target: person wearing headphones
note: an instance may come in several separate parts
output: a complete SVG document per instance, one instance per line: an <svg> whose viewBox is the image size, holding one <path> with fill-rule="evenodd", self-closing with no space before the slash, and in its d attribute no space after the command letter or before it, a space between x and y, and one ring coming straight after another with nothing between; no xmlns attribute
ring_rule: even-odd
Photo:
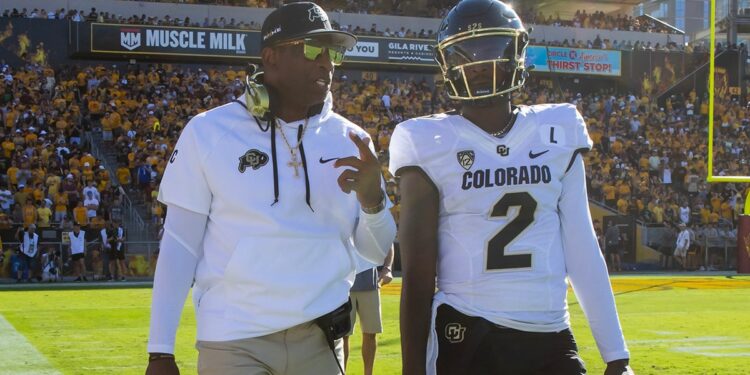
<svg viewBox="0 0 750 375"><path fill-rule="evenodd" d="M175 336L183 304L192 283L196 313L199 374L342 374L343 350L340 338L349 330L349 291L355 276L355 253L376 264L382 263L395 237L396 225L389 212L378 160L364 130L333 112L330 88L334 67L342 63L344 51L357 43L353 35L333 29L324 10L314 3L300 2L284 5L270 13L263 23L260 42L263 73L252 75L243 98L195 116L185 127L170 158L159 190L159 200L168 207L154 284L147 374L179 374L174 357Z"/></svg>

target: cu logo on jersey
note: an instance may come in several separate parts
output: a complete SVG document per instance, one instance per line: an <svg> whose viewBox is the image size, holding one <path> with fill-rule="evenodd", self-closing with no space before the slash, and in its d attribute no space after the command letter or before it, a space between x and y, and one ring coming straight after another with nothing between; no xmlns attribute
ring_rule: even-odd
<svg viewBox="0 0 750 375"><path fill-rule="evenodd" d="M239 163L238 170L242 173L244 173L247 167L251 167L254 170L256 170L265 165L266 165L269 159L267 154L260 151L256 149L252 149L247 151L243 156L239 157Z"/></svg>
<svg viewBox="0 0 750 375"><path fill-rule="evenodd" d="M309 18L310 22L314 22L316 18L317 19L324 23L328 21L327 16L323 13L322 9L317 6L314 6L308 10Z"/></svg>
<svg viewBox="0 0 750 375"><path fill-rule="evenodd" d="M501 156L508 156L509 154L509 147L508 147L504 145L500 145L498 146L497 147L497 153Z"/></svg>
<svg viewBox="0 0 750 375"><path fill-rule="evenodd" d="M457 156L458 162L465 170L469 170L472 166L475 158L475 154L474 151L470 150L464 150L466 151L461 151L457 153Z"/></svg>
<svg viewBox="0 0 750 375"><path fill-rule="evenodd" d="M458 323L448 323L445 327L445 338L451 343L461 343L464 339L464 335L466 327Z"/></svg>

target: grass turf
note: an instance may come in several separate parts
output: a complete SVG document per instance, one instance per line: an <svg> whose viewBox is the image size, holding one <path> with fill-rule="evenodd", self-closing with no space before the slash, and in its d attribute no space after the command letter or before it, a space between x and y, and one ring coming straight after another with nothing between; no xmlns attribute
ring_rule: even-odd
<svg viewBox="0 0 750 375"><path fill-rule="evenodd" d="M639 374L750 374L750 277L679 277L626 276L612 278L621 319L631 352L633 369ZM44 355L53 366L65 374L143 374L146 362L145 347L149 321L150 289L97 289L81 290L0 291L0 313ZM375 374L400 374L400 349L398 329L398 303L400 286L397 282L385 288L382 293L384 332L380 337ZM582 313L571 292L570 297L572 324L582 355L591 374L602 374L604 367ZM192 304L188 301L178 333L176 352L182 374L194 374L197 354L193 346L195 337ZM352 348L348 374L362 374L359 333L352 338ZM9 356L22 360L24 354L11 352Z"/></svg>

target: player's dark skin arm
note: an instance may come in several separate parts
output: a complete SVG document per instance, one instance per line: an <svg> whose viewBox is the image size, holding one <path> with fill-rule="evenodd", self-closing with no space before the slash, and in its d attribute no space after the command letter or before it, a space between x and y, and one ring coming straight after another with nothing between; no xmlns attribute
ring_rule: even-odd
<svg viewBox="0 0 750 375"><path fill-rule="evenodd" d="M175 361L174 357L168 354L160 353L149 353L157 359L150 360L145 375L179 375L180 373Z"/></svg>
<svg viewBox="0 0 750 375"><path fill-rule="evenodd" d="M629 366L629 359L620 359L614 361L608 362L607 366L605 370L604 375L634 375L634 373Z"/></svg>
<svg viewBox="0 0 750 375"><path fill-rule="evenodd" d="M435 290L436 265L437 261L437 241L439 202L439 194L432 182L418 168L410 167L400 170L401 209L399 233L402 267L402 289L400 311L400 326L403 367L401 372L405 375L425 375L426 349L431 317L432 300Z"/></svg>

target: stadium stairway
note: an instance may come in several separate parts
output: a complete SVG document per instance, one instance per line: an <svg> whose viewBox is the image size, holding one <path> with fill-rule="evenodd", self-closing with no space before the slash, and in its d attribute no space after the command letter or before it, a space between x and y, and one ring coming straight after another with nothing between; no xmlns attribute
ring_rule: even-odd
<svg viewBox="0 0 750 375"><path fill-rule="evenodd" d="M140 194L134 194L133 192L123 189L125 198L123 201L122 210L123 224L127 232L128 241L157 241L157 231L149 225L147 220L150 216L150 209L149 205ZM116 179L117 157L116 152L112 145L104 142L101 131L95 130L88 134L92 155L101 161L102 165L108 170L113 179Z"/></svg>

